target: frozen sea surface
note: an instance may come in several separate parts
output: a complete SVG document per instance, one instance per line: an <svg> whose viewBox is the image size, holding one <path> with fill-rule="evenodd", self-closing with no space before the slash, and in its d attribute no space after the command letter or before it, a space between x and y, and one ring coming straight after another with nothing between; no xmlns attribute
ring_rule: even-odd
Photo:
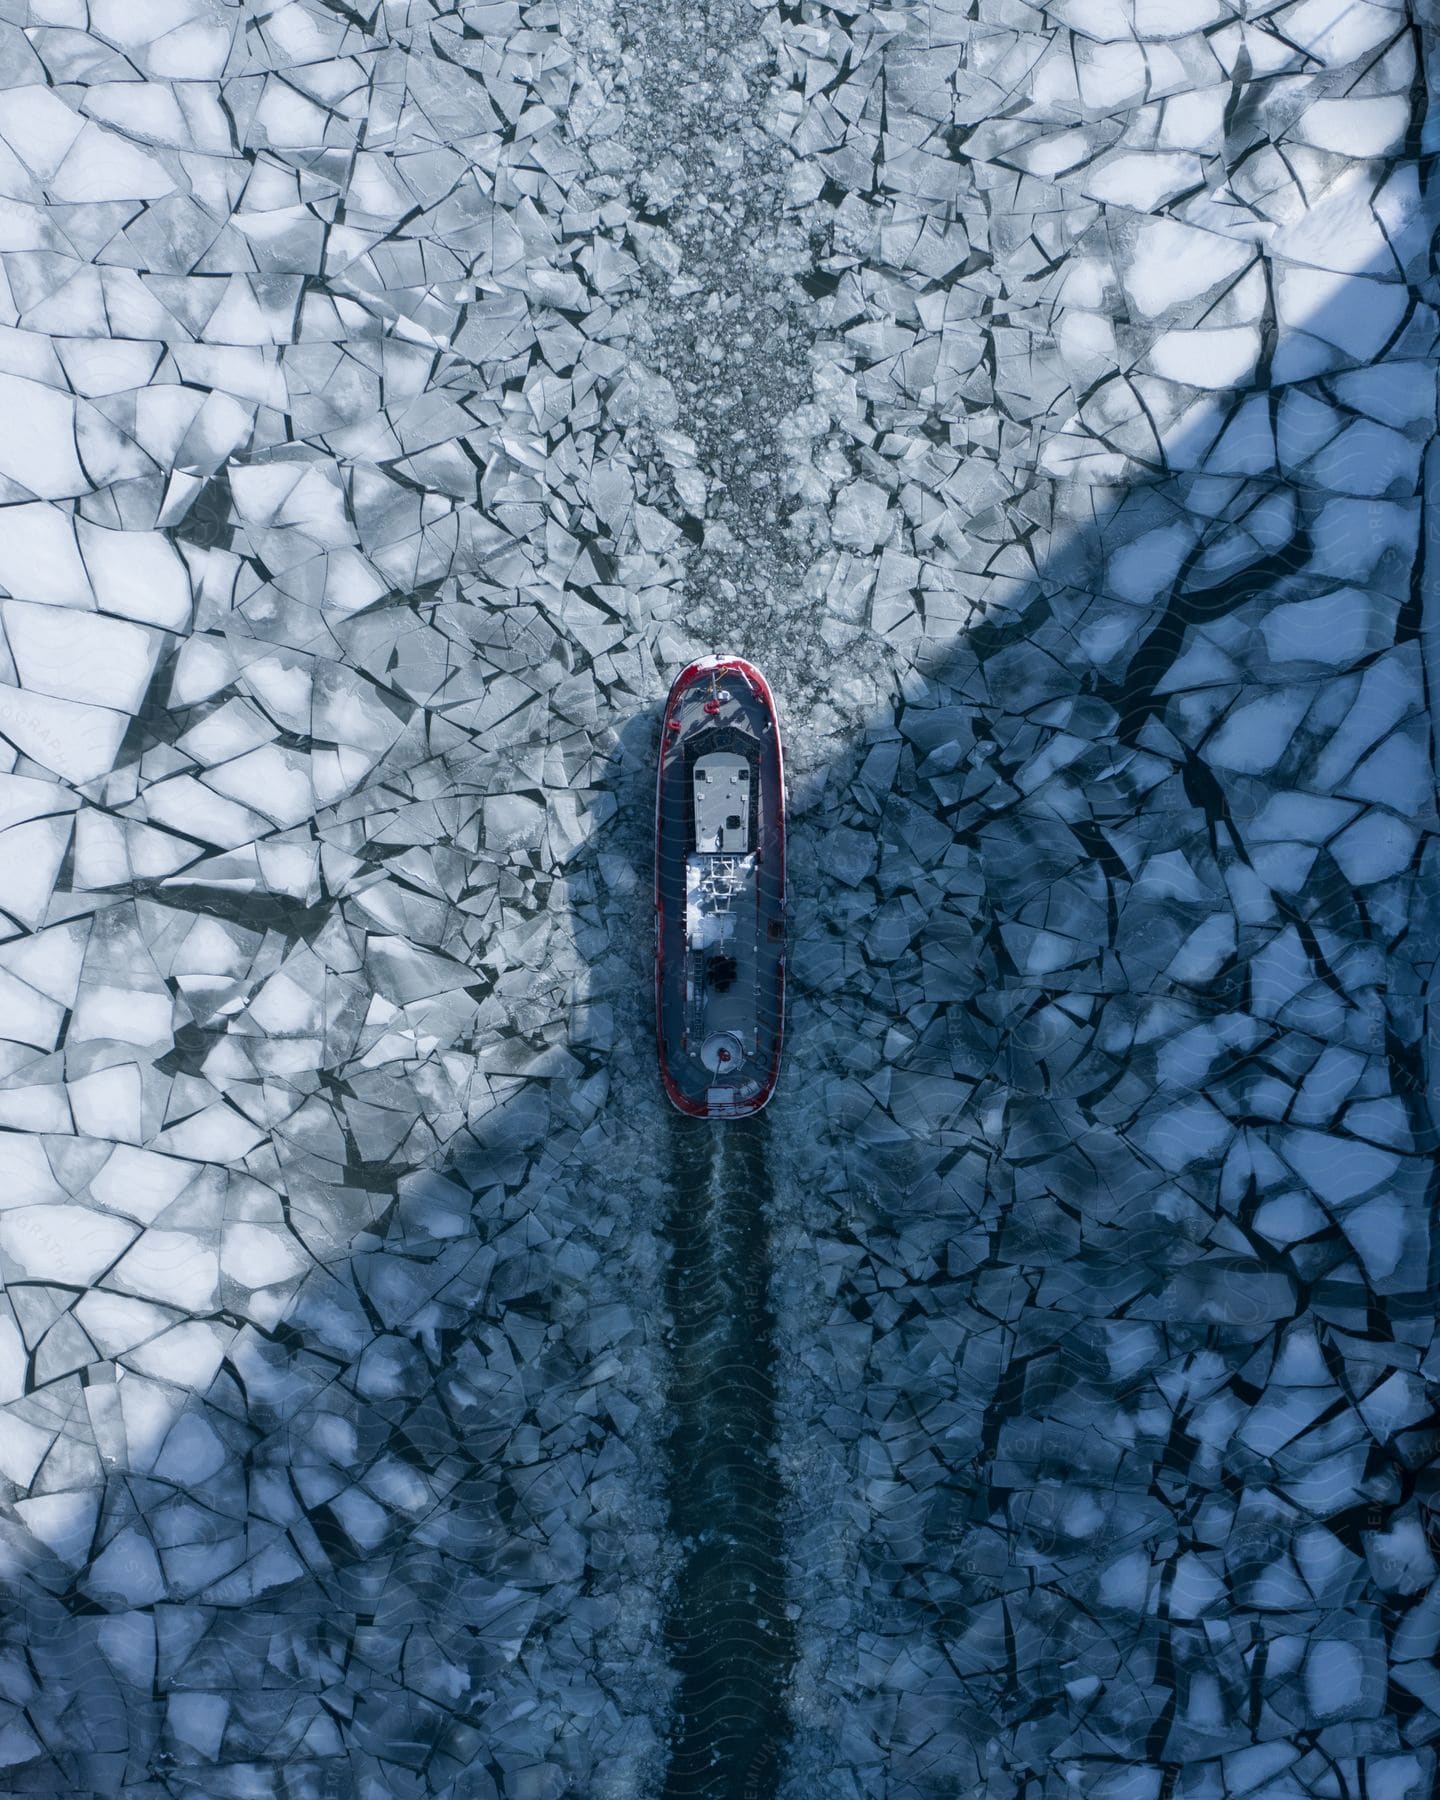
<svg viewBox="0 0 1440 1800"><path fill-rule="evenodd" d="M653 1796L1423 1800L1440 1731L1434 1217L1435 599L1435 30L1425 7L1378 0L923 0L535 0L5 0L0 9L0 1006L0 1788L18 1795L639 1800ZM765 667L785 720L793 805L790 1053L762 1131L682 1141L657 1092L648 999L651 756L663 692L690 655L723 647Z"/></svg>

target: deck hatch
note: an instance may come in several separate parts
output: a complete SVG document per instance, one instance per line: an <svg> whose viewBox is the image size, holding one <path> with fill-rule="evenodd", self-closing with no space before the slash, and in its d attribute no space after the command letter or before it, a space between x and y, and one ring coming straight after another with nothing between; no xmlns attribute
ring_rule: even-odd
<svg viewBox="0 0 1440 1800"><path fill-rule="evenodd" d="M697 759L693 767L696 849L699 853L745 854L750 848L749 765L744 756L732 751L713 751Z"/></svg>

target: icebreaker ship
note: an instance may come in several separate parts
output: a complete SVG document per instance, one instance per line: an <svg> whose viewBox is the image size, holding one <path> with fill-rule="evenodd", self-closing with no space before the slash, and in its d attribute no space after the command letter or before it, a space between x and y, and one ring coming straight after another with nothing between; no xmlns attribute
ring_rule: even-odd
<svg viewBox="0 0 1440 1800"><path fill-rule="evenodd" d="M742 658L719 656L694 661L675 678L664 711L657 777L655 875L657 1028L660 1071L667 1096L682 1111L696 1117L735 1119L757 1112L768 1101L777 1080L783 1031L785 959L785 834L783 764L779 725L770 688L758 669Z"/></svg>

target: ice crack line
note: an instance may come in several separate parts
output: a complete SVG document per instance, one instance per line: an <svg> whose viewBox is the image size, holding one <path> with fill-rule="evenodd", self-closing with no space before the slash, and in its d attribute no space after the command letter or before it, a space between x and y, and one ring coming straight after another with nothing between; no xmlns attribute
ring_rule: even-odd
<svg viewBox="0 0 1440 1800"><path fill-rule="evenodd" d="M775 1791L785 1714L782 1694L794 1652L782 1592L779 1474L772 1454L776 1430L772 1317L768 1293L766 1136L764 1116L720 1126L677 1119L673 1122L667 1301L672 1324L672 1409L669 1466L670 1523L683 1554L667 1621L667 1642L679 1677L664 1800L761 1800Z"/></svg>

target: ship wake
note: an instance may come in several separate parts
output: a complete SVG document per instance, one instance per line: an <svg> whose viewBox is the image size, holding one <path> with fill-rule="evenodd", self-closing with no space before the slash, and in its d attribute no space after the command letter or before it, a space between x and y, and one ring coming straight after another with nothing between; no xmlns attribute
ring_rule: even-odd
<svg viewBox="0 0 1440 1800"><path fill-rule="evenodd" d="M784 1613L779 1515L780 1481L774 1455L773 1323L768 1296L766 1121L762 1116L721 1126L677 1118L673 1121L668 1306L672 1324L672 1432L669 1449L671 1523L684 1552L666 1624L669 1651L679 1674L665 1800L760 1800L774 1792L785 1716L783 1690L792 1659L791 1632Z"/></svg>

